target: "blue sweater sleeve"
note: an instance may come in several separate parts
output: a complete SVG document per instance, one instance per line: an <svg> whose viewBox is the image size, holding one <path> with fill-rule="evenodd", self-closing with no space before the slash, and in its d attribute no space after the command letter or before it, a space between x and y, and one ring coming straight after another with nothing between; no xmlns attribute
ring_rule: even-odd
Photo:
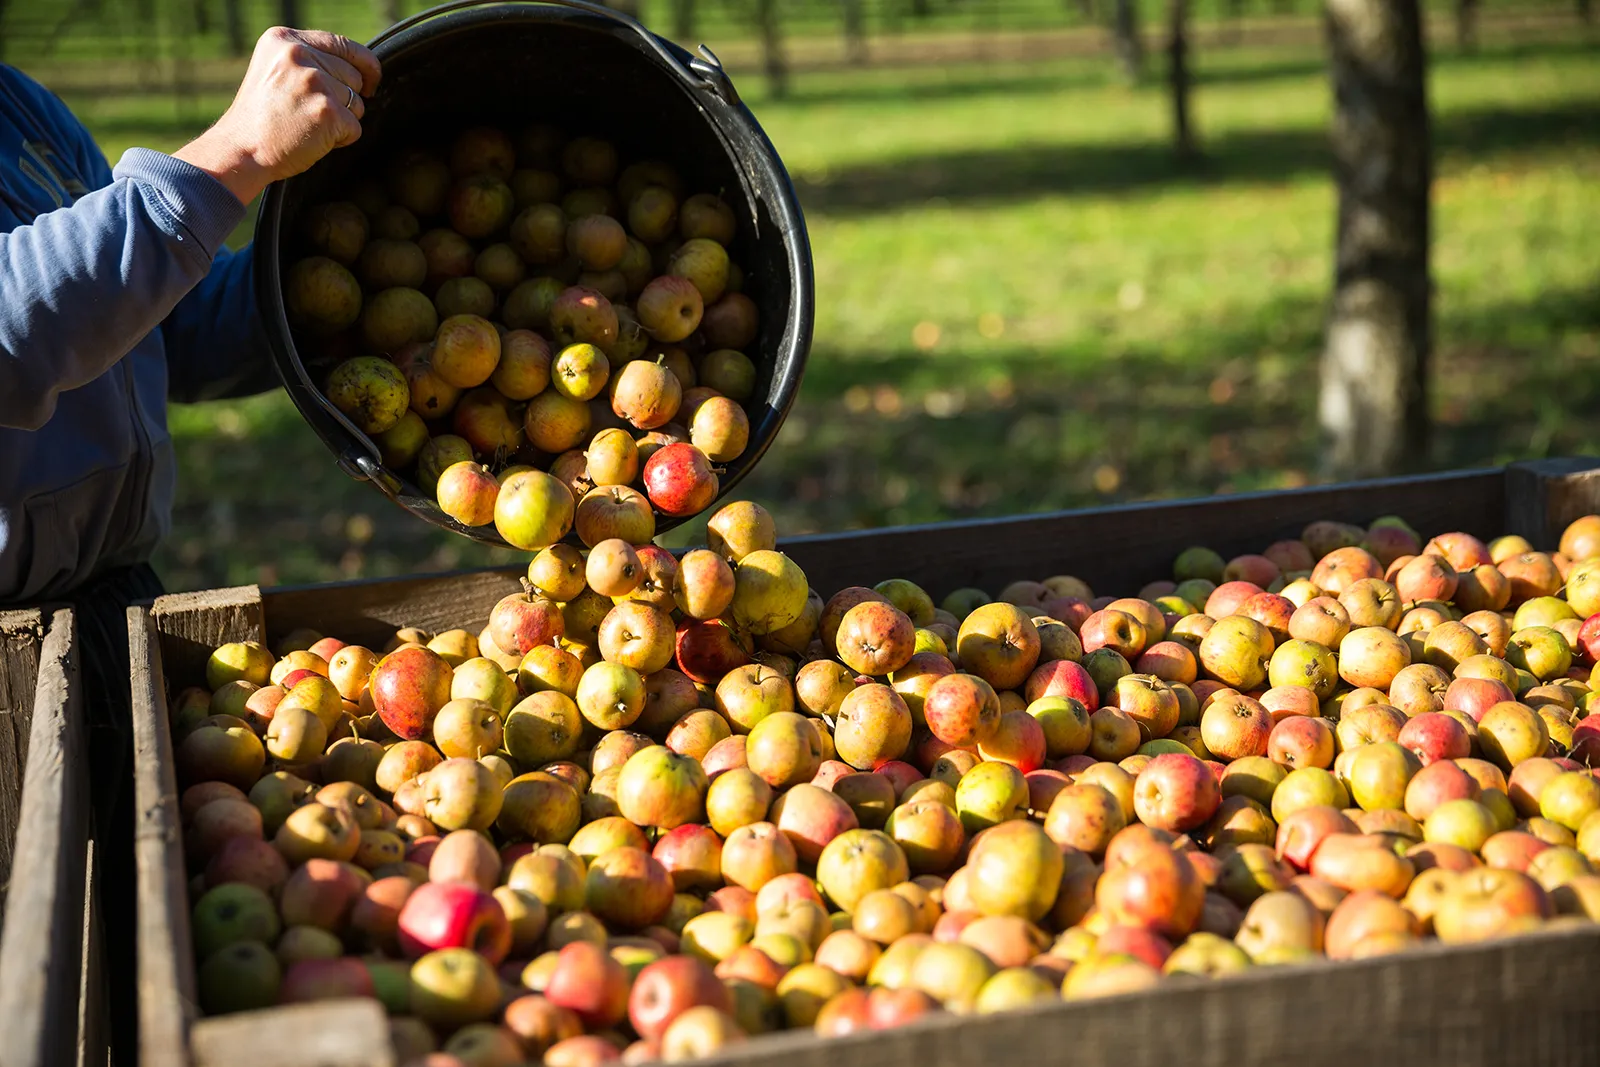
<svg viewBox="0 0 1600 1067"><path fill-rule="evenodd" d="M252 258L248 248L235 252L219 251L209 273L177 306L163 325L169 376L169 398L184 403L249 395L273 388L278 383L255 302Z"/></svg>
<svg viewBox="0 0 1600 1067"><path fill-rule="evenodd" d="M212 274L213 260L227 235L243 217L244 206L212 176L169 155L131 148L119 162L110 185L81 197L76 203L39 216L33 223L0 235L0 425L36 430L50 418L60 393L94 381L172 314L187 294ZM186 327L188 312L173 327L180 338L205 341L208 330ZM204 359L197 345L178 361L183 365ZM248 278L232 281L233 291L248 294ZM226 279L217 283L221 292L231 291ZM236 272L248 276L247 263Z"/></svg>

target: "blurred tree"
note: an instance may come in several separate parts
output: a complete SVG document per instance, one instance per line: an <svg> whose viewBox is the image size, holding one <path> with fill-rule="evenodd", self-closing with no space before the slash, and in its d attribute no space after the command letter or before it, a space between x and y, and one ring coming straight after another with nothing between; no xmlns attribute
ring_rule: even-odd
<svg viewBox="0 0 1600 1067"><path fill-rule="evenodd" d="M195 30L199 35L207 35L210 31L210 14L208 8L208 0L192 0L192 17Z"/></svg>
<svg viewBox="0 0 1600 1067"><path fill-rule="evenodd" d="M788 70L783 44L779 0L755 0L755 16L762 49L763 64L771 96L781 98L787 95L788 83Z"/></svg>
<svg viewBox="0 0 1600 1067"><path fill-rule="evenodd" d="M696 11L695 0L672 0L672 36L680 43L687 46L695 35L695 17Z"/></svg>
<svg viewBox="0 0 1600 1067"><path fill-rule="evenodd" d="M1592 5L1591 0L1576 0L1577 13L1582 20L1586 23L1592 23L1593 19Z"/></svg>
<svg viewBox="0 0 1600 1067"><path fill-rule="evenodd" d="M1381 475L1425 462L1429 439L1427 380L1431 340L1430 220L1431 148L1425 81L1425 46L1419 0L1326 0L1326 26L1335 103L1331 137L1339 197L1334 286L1321 369L1320 422L1331 443L1327 458L1331 473L1341 477Z"/></svg>
<svg viewBox="0 0 1600 1067"><path fill-rule="evenodd" d="M1456 31L1458 47L1464 52L1476 51L1476 29L1479 0L1456 0Z"/></svg>
<svg viewBox="0 0 1600 1067"><path fill-rule="evenodd" d="M1112 24L1112 31L1114 51L1126 77L1130 82L1138 81L1142 75L1144 53L1139 31L1137 0L1115 0Z"/></svg>
<svg viewBox="0 0 1600 1067"><path fill-rule="evenodd" d="M248 44L243 15L241 9L241 0L222 0L224 29L228 53L235 57L247 55Z"/></svg>
<svg viewBox="0 0 1600 1067"><path fill-rule="evenodd" d="M846 56L851 62L865 64L869 58L868 43L863 0L841 0Z"/></svg>
<svg viewBox="0 0 1600 1067"><path fill-rule="evenodd" d="M1189 0L1168 0L1168 80L1173 111L1174 148L1179 159L1186 162L1195 159L1199 153L1191 122L1189 102L1191 83L1188 53L1188 28Z"/></svg>
<svg viewBox="0 0 1600 1067"><path fill-rule="evenodd" d="M377 0L379 18L385 26L394 24L402 18L403 13L401 0Z"/></svg>
<svg viewBox="0 0 1600 1067"><path fill-rule="evenodd" d="M301 23L301 11L300 0L278 0L279 6L279 24L287 27L299 27Z"/></svg>

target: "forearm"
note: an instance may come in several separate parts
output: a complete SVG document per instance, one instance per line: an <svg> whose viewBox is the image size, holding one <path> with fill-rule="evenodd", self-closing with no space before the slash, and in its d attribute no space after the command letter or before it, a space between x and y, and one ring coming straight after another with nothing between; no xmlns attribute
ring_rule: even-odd
<svg viewBox="0 0 1600 1067"><path fill-rule="evenodd" d="M98 378L170 314L184 296L208 274L214 254L243 214L243 206L223 185L187 163L137 148L125 155L115 172L113 184L0 237L0 425L37 429L53 414L57 395Z"/></svg>
<svg viewBox="0 0 1600 1067"><path fill-rule="evenodd" d="M218 126L210 129L176 152L174 156L209 174L225 187L243 204L248 204L263 192L272 179L270 173L255 158L253 153L237 144L224 128Z"/></svg>

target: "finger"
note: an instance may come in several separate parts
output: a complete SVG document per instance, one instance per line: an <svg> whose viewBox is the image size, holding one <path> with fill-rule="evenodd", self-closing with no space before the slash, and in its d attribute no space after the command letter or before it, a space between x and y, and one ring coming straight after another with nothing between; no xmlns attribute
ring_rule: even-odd
<svg viewBox="0 0 1600 1067"><path fill-rule="evenodd" d="M376 90L381 78L381 68L376 58L367 48L343 36L323 31L302 30L296 32L297 39L308 46L341 59L351 64L361 75L358 91L369 96Z"/></svg>
<svg viewBox="0 0 1600 1067"><path fill-rule="evenodd" d="M363 77L357 68L344 59L330 53L308 48L307 59L345 85L354 90L360 95L363 91Z"/></svg>
<svg viewBox="0 0 1600 1067"><path fill-rule="evenodd" d="M350 87L330 74L324 72L317 75L317 84L319 89L336 107L337 111L347 113L359 124L359 120L364 117L365 105L363 98Z"/></svg>

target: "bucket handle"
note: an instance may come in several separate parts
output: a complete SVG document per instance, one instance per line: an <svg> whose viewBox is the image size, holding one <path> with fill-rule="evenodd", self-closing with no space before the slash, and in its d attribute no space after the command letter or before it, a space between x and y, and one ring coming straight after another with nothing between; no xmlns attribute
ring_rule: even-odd
<svg viewBox="0 0 1600 1067"><path fill-rule="evenodd" d="M739 96L717 57L707 45L700 44L697 49L699 55L691 59L687 66L663 44L657 36L628 14L589 0L515 0L520 3L539 3L571 8L606 18L633 31L686 83L716 94L728 105L739 105ZM370 41L368 47L375 50L389 40L408 29L441 15L460 10L502 3L507 0L450 0L402 19L386 28Z"/></svg>

